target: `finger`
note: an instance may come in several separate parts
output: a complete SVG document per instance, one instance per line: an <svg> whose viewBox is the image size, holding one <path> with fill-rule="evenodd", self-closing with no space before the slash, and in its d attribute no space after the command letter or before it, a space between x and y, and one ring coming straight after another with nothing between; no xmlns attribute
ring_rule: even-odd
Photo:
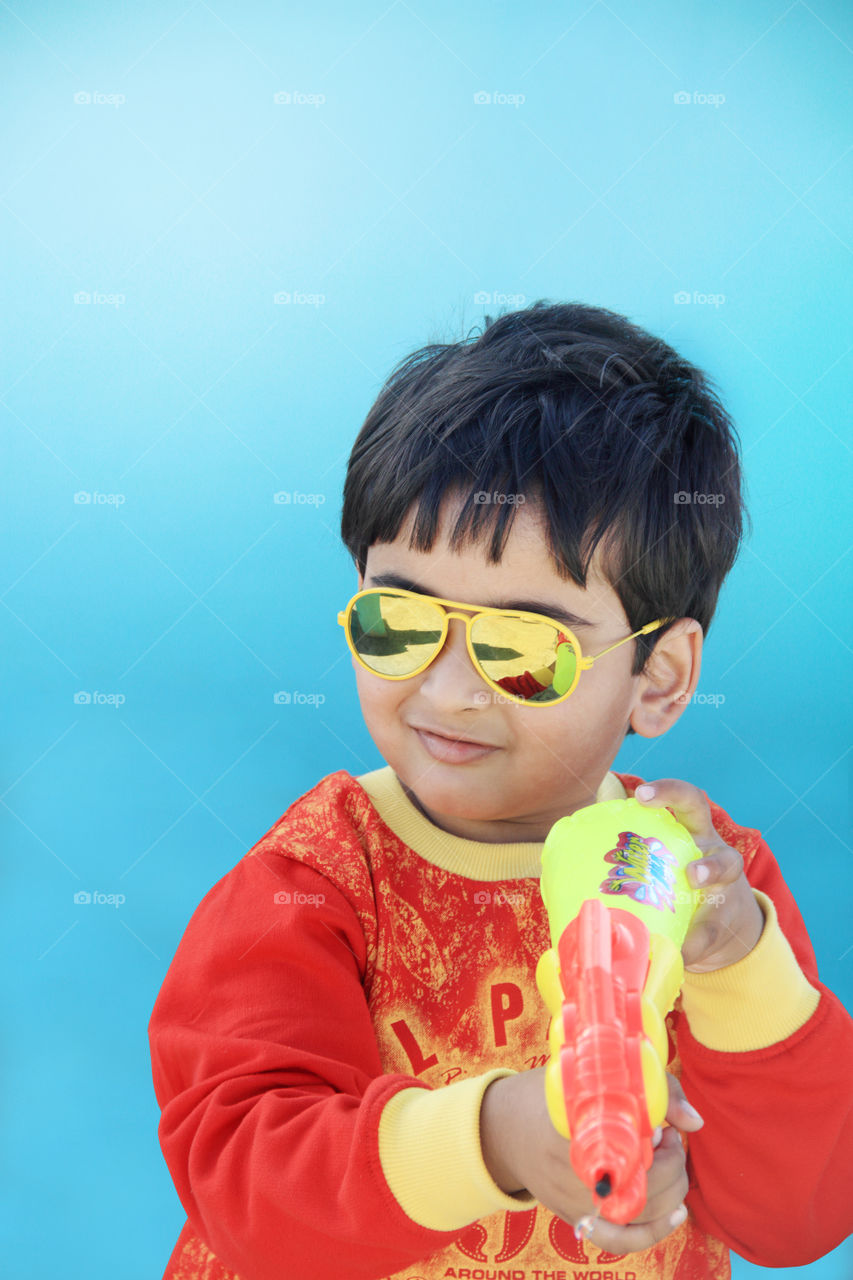
<svg viewBox="0 0 853 1280"><path fill-rule="evenodd" d="M687 1215L686 1207L683 1203L648 1222L620 1225L610 1223L601 1217L592 1223L587 1219L587 1228L582 1230L582 1235L598 1248L619 1255L648 1249L663 1239L684 1222Z"/></svg>
<svg viewBox="0 0 853 1280"><path fill-rule="evenodd" d="M667 1080L669 1091L668 1105L665 1119L670 1126L688 1131L695 1131L703 1126L704 1120L698 1111L690 1104L678 1079L667 1072Z"/></svg>
<svg viewBox="0 0 853 1280"><path fill-rule="evenodd" d="M685 968L691 972L704 973L734 963L748 955L758 942L765 926L764 914L746 880L743 881L749 904L736 905L735 900L741 887L716 885L699 891L698 907L681 949Z"/></svg>
<svg viewBox="0 0 853 1280"><path fill-rule="evenodd" d="M722 885L733 884L743 872L744 867L743 858L737 850L721 843L712 852L699 859L695 859L687 864L686 871L690 883L696 888L701 889L709 885ZM701 905L701 896L698 901Z"/></svg>
<svg viewBox="0 0 853 1280"><path fill-rule="evenodd" d="M595 1221L599 1225L592 1236L587 1229L583 1233L594 1243L613 1252L625 1252L647 1246L640 1243L639 1231L644 1230L656 1239L663 1238L672 1228L667 1219L685 1198L690 1188L686 1168L686 1154L677 1130L673 1128L665 1128L654 1156L653 1164L648 1175L646 1204L631 1224L624 1225L612 1223L604 1216L596 1220L595 1215L587 1215L580 1221L588 1226ZM602 1215L607 1213L606 1200L602 1207Z"/></svg>
<svg viewBox="0 0 853 1280"><path fill-rule="evenodd" d="M689 1189L689 1184L686 1166L686 1152L678 1130L669 1126L665 1131L661 1143L655 1152L653 1162L648 1174L646 1201L642 1211L637 1217L637 1221L653 1221L663 1216L685 1198Z"/></svg>
<svg viewBox="0 0 853 1280"><path fill-rule="evenodd" d="M672 810L677 820L684 826L697 842L701 839L714 840L719 838L711 820L710 808L705 793L691 783L677 779L658 779L651 783L645 783L637 787L634 794L636 799L649 807L666 807Z"/></svg>

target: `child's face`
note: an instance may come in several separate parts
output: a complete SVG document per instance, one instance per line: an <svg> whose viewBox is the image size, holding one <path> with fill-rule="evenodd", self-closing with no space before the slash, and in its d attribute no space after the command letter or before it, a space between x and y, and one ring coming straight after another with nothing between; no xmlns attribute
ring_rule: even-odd
<svg viewBox="0 0 853 1280"><path fill-rule="evenodd" d="M630 676L635 642L624 644L582 673L573 694L554 707L527 707L497 698L470 663L462 620L451 618L444 648L424 672L402 681L384 680L353 662L363 717L375 744L412 799L434 824L464 838L491 842L542 841L556 819L594 801L596 791L614 759L636 706L635 730L649 737L665 731L684 707L672 699L690 683L690 673L666 663L665 689L650 687L646 676ZM446 500L437 539L430 553L408 549L411 515L393 543L375 543L369 550L361 586L370 587L376 574L398 573L414 590L475 606L510 601L550 601L591 622L591 627L574 627L584 655L594 655L632 632L616 592L597 572L598 553L589 571L587 591L560 578L552 564L537 510L532 504L518 505L500 564L487 563L484 546L473 545L458 553L450 551L445 538L459 508L456 499ZM426 729L468 738L492 748L483 755L461 760L441 758L448 750L418 731ZM693 649L699 624L693 622L688 651ZM667 644L678 649L679 639L668 635Z"/></svg>

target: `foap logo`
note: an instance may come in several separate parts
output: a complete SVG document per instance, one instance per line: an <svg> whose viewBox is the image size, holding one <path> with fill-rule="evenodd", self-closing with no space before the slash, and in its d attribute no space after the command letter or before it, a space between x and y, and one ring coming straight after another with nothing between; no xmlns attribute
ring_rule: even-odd
<svg viewBox="0 0 853 1280"><path fill-rule="evenodd" d="M484 889L473 892L473 901L475 905L498 905L523 906L528 899L523 892L506 892L499 889L493 892Z"/></svg>
<svg viewBox="0 0 853 1280"><path fill-rule="evenodd" d="M307 705L317 708L325 703L325 695L318 693L306 693L298 691L278 691L274 693L273 700L275 705Z"/></svg>
<svg viewBox="0 0 853 1280"><path fill-rule="evenodd" d="M689 697L685 694L679 694L675 700L681 705L686 705L689 703L719 707L723 705L725 701L725 695L721 693L695 693Z"/></svg>
<svg viewBox="0 0 853 1280"><path fill-rule="evenodd" d="M517 108L526 102L526 95L518 93L511 94L493 91L479 91L473 94L474 105L488 105L509 106Z"/></svg>
<svg viewBox="0 0 853 1280"><path fill-rule="evenodd" d="M476 491L474 495L474 500L475 504L515 505L523 505L527 499L523 493L508 493L496 491Z"/></svg>
<svg viewBox="0 0 853 1280"><path fill-rule="evenodd" d="M724 904L725 896L723 892L710 892L700 888L690 891L677 890L674 894L674 903L680 905L693 905L697 906L707 904L713 906L718 906Z"/></svg>
<svg viewBox="0 0 853 1280"><path fill-rule="evenodd" d="M73 500L76 505L111 506L118 508L126 503L126 495L118 493L102 493L98 491L79 491L74 494Z"/></svg>
<svg viewBox="0 0 853 1280"><path fill-rule="evenodd" d="M124 705L126 698L122 693L107 693L96 690L94 691L79 691L74 694L73 700L75 705L103 705L117 707Z"/></svg>
<svg viewBox="0 0 853 1280"><path fill-rule="evenodd" d="M318 108L326 103L326 96L321 93L306 93L296 90L290 91L279 91L273 94L273 101L275 105L311 106Z"/></svg>
<svg viewBox="0 0 853 1280"><path fill-rule="evenodd" d="M716 307L724 305L726 301L726 294L706 293L696 290L692 291L680 290L673 295L674 305L704 305Z"/></svg>
<svg viewBox="0 0 853 1280"><path fill-rule="evenodd" d="M122 293L105 293L96 290L92 292L82 290L74 292L73 299L75 305L106 305L116 307L123 305L126 301L126 296Z"/></svg>
<svg viewBox="0 0 853 1280"><path fill-rule="evenodd" d="M273 904L281 906L310 906L317 907L322 905L325 901L325 895L321 893L309 894L302 892L278 891L273 894Z"/></svg>
<svg viewBox="0 0 853 1280"><path fill-rule="evenodd" d="M278 491L273 496L273 500L276 505L319 506L324 504L326 500L326 495L321 493L307 493L299 491Z"/></svg>
<svg viewBox="0 0 853 1280"><path fill-rule="evenodd" d="M721 493L706 493L683 491L675 491L674 496L674 505L691 505L722 506L725 501L725 495Z"/></svg>
<svg viewBox="0 0 853 1280"><path fill-rule="evenodd" d="M476 704L482 706L493 704L506 705L513 705L518 700L508 696L500 694L490 689L485 690L476 690L472 695L472 701Z"/></svg>
<svg viewBox="0 0 853 1280"><path fill-rule="evenodd" d="M696 91L676 91L673 96L674 105L694 105L713 106L716 110L726 102L726 96L721 93L707 93Z"/></svg>
<svg viewBox="0 0 853 1280"><path fill-rule="evenodd" d="M105 894L96 890L91 892L85 891L74 892L73 899L75 905L103 905L112 906L117 909L126 902L125 894Z"/></svg>
<svg viewBox="0 0 853 1280"><path fill-rule="evenodd" d="M117 108L126 103L126 95L117 93L104 93L100 91L77 91L73 96L74 105L105 105Z"/></svg>
<svg viewBox="0 0 853 1280"><path fill-rule="evenodd" d="M299 305L319 307L325 303L327 295L320 293L311 293L295 291L278 291L273 296L273 302L277 305Z"/></svg>
<svg viewBox="0 0 853 1280"><path fill-rule="evenodd" d="M527 296L523 294L511 294L494 291L479 291L474 294L474 305L507 305L515 307L521 307L527 302Z"/></svg>

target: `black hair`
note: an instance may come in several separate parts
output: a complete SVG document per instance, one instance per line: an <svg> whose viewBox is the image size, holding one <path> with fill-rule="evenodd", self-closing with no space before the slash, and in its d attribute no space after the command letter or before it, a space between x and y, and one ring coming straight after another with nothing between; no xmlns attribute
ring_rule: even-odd
<svg viewBox="0 0 853 1280"><path fill-rule="evenodd" d="M486 315L481 335L456 342L428 344L402 359L387 378L353 445L344 485L341 536L362 575L370 545L395 540L412 506L416 512L409 544L422 552L433 549L442 500L453 491L466 498L449 537L452 549L490 537L487 553L490 562L499 562L520 496L538 503L547 525L549 550L559 576L584 588L595 546L602 544L602 570L620 599L632 632L658 618L694 617L707 635L723 580L736 560L746 518L737 432L707 375L665 343L615 312L579 303L539 302L493 319ZM633 675L640 673L665 626L635 640ZM485 502L498 491L506 500Z"/></svg>

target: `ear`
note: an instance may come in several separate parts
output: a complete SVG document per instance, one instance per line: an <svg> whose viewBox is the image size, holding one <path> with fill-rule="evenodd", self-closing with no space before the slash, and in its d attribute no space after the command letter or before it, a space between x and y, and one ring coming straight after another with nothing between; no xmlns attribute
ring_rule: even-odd
<svg viewBox="0 0 853 1280"><path fill-rule="evenodd" d="M362 572L358 570L358 585L357 590L360 591L363 586L364 576Z"/></svg>
<svg viewBox="0 0 853 1280"><path fill-rule="evenodd" d="M660 736L674 724L686 708L699 680L703 642L703 630L697 619L681 618L669 628L656 644L643 672L637 677L637 688L629 719L631 725L637 734L646 737Z"/></svg>

